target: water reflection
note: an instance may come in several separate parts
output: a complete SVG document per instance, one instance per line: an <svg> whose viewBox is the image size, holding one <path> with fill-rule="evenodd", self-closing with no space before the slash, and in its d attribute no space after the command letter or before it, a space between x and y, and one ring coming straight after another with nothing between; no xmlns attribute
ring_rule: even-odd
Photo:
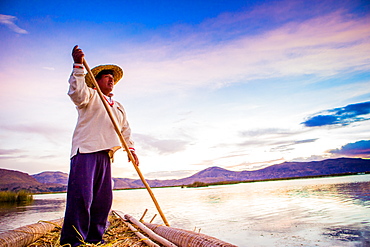
<svg viewBox="0 0 370 247"><path fill-rule="evenodd" d="M335 227L333 228L329 228L325 229L323 235L328 237L329 238L333 239L338 240L345 243L350 242L355 243L353 242L364 244L361 246L370 246L370 230L369 228L365 229L356 227L349 228Z"/></svg>
<svg viewBox="0 0 370 247"><path fill-rule="evenodd" d="M59 218L63 216L62 212L64 211L65 203L65 197L56 198L55 195L48 199L44 199L45 196L47 197L48 195L36 195L35 197L40 199L34 199L32 202L18 205L0 205L0 232L2 232L26 225L30 224L35 223L41 220L51 220Z"/></svg>
<svg viewBox="0 0 370 247"><path fill-rule="evenodd" d="M369 203L370 201L370 182L357 182L355 183L332 184L326 185L315 185L305 186L300 188L296 188L291 190L287 190L287 194L293 197L299 196L304 197L329 197L336 198L341 201L346 199L352 202L356 202L353 200L358 200L362 202Z"/></svg>
<svg viewBox="0 0 370 247"><path fill-rule="evenodd" d="M187 221L180 222L182 227L190 229L189 222L207 233L241 246L261 246L295 246L299 245L312 246L365 246L369 245L370 210L369 191L370 182L364 178L352 177L353 180L346 178L307 179L286 181L264 182L213 187L206 190L200 190L194 189L192 198L183 197L182 202L187 202L187 207L193 209L188 211ZM177 211L177 224L179 219L186 216Z"/></svg>
<svg viewBox="0 0 370 247"><path fill-rule="evenodd" d="M1 203L0 204L0 217L7 214L20 211L24 211L26 206L30 205L34 202L30 202L12 203L3 202Z"/></svg>

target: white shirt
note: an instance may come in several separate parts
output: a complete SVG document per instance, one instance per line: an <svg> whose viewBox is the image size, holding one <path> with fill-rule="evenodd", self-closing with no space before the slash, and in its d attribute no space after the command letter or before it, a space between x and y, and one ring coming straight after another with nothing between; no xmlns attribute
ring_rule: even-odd
<svg viewBox="0 0 370 247"><path fill-rule="evenodd" d="M68 94L76 106L78 113L78 118L77 123L72 140L72 144L71 157L77 154L78 150L81 153L90 153L105 150L109 151L111 157L113 157L114 152L121 148L121 144L118 136L96 90L88 87L85 82L84 70L81 64L81 68L74 68L69 80L69 85L70 83ZM122 105L115 100L112 106L112 111L121 130L121 132L127 144L130 148L134 148L134 143L131 139L131 130L127 121L125 111Z"/></svg>

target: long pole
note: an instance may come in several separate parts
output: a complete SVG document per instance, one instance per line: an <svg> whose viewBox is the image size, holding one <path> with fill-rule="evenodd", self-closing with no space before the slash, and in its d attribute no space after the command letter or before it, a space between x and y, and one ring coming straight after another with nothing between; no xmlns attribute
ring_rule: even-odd
<svg viewBox="0 0 370 247"><path fill-rule="evenodd" d="M98 84L96 81L94 76L87 63L85 59L83 61L84 66L92 80L92 81L105 108L110 118L116 132L121 142L121 143L128 155L130 160L132 163L142 182L145 186L151 197L162 219L166 226L170 226L162 211L149 185L146 181L140 170L138 166L135 162L135 160L125 140L124 139L119 127L114 116L113 115L109 105L105 99L103 93L102 93Z"/></svg>

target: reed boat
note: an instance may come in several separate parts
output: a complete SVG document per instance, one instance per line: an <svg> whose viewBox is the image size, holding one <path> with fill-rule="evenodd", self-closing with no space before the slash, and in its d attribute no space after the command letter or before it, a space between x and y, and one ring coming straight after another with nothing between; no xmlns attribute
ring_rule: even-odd
<svg viewBox="0 0 370 247"><path fill-rule="evenodd" d="M94 245L87 243L81 246L97 246L101 247L108 246L140 246L161 247L161 246L170 247L237 247L236 246L211 236L197 232L161 225L151 223L155 215L150 222L144 222L145 211L140 221L128 214L122 212L113 210L110 216L110 224L104 236L105 244ZM59 247L60 230L63 223L63 218L50 221L44 221L10 230L0 234L0 247L47 246Z"/></svg>

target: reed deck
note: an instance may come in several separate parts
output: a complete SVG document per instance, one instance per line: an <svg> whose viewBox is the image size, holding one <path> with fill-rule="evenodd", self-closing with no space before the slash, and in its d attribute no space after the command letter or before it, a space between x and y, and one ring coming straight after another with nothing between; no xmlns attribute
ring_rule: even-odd
<svg viewBox="0 0 370 247"><path fill-rule="evenodd" d="M176 228L148 223L139 221L131 216L118 211L113 211L109 218L110 224L103 237L105 244L96 244L84 243L80 246L103 247L127 246L140 247L144 246L157 247L174 247L178 246L195 247L236 247L236 246L210 236L203 234ZM39 246L62 247L59 243L60 239L60 235L63 218L51 221L44 221L5 232L0 234L0 247L16 247L25 246L32 247Z"/></svg>

